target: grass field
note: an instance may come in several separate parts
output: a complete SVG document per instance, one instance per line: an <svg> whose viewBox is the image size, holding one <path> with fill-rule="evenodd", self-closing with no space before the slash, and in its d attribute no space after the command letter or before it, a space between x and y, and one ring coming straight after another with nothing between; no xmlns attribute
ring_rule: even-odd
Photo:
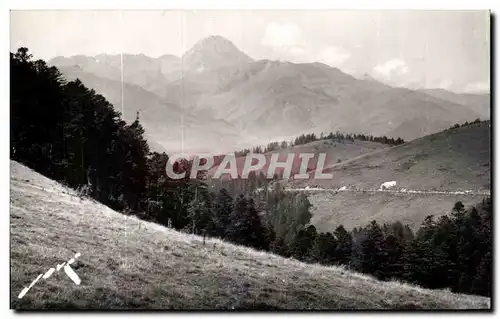
<svg viewBox="0 0 500 319"><path fill-rule="evenodd" d="M327 189L337 189L343 186L366 190L377 189L383 182L397 181L396 189L431 191L462 191L467 190L475 192L489 191L491 182L490 159L491 154L490 145L490 122L488 121L423 137L395 147L373 151L367 154L362 154L333 165L323 171L333 174L333 178L324 180L315 179L284 182L289 188L302 188L306 186L319 187ZM466 206L476 204L486 196L470 194L455 195L379 193L354 191L335 194L327 192L312 193L309 199L314 206L312 223L321 231L331 231L341 223L348 229L359 226L364 226L373 220L383 223L399 220L417 229L428 214L439 216L448 213L457 201L462 201Z"/></svg>
<svg viewBox="0 0 500 319"><path fill-rule="evenodd" d="M260 172L267 175L271 159L272 153L278 153L278 162L286 162L288 154L295 154L292 164L290 177L299 173L302 161L298 155L302 153L313 153L315 158L311 158L308 163L307 169L314 171L317 169L319 154L325 153L325 162L324 167L329 167L337 163L366 154L389 149L389 146L381 143L365 141L348 141L342 142L321 140L264 153L266 160L263 167L256 171L256 175ZM236 158L236 163L238 174L240 177L247 156L241 156ZM208 175L212 176L218 168L217 164L209 170ZM279 174L283 174L283 168L278 168L274 171Z"/></svg>
<svg viewBox="0 0 500 319"><path fill-rule="evenodd" d="M314 179L293 181L293 186L317 185L324 188L338 188L344 186L352 186L363 189L369 189L378 188L381 183L393 180L397 181L397 187L420 190L489 190L491 181L490 174L490 159L491 155L490 142L491 129L489 121L438 133L420 138L398 146L350 158L323 171L333 174L333 178L324 180Z"/></svg>
<svg viewBox="0 0 500 319"><path fill-rule="evenodd" d="M15 162L11 162L11 202L10 206L11 254L11 307L17 309L63 308L98 309L259 309L263 310L286 309L485 309L490 307L490 298L453 294L445 290L428 290L396 282L380 282L370 277L352 272L342 268L311 265L211 239L204 246L199 237L185 234L118 213L94 201L79 198L75 192L30 170ZM36 283L21 300L17 295L39 275L74 256L76 252L82 254L72 266L82 281L80 285L74 284L62 270Z"/></svg>
<svg viewBox="0 0 500 319"><path fill-rule="evenodd" d="M365 226L375 219L380 224L399 221L410 226L413 230L417 230L427 215L440 216L451 212L453 205L459 200L467 207L479 203L482 199L488 197L483 195L413 194L405 193L346 191L335 194L330 192L312 193L308 197L313 207L311 211L313 215L311 222L321 232L332 232L337 226L342 225L349 230L355 227Z"/></svg>

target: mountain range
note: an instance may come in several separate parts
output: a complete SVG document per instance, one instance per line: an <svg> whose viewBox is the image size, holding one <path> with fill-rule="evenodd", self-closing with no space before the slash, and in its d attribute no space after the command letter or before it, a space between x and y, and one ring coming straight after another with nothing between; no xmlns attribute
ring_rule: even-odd
<svg viewBox="0 0 500 319"><path fill-rule="evenodd" d="M490 94L459 94L439 89L423 90L413 90L393 87L369 78L356 78L336 68L320 63L293 63L284 61L254 60L225 38L218 36L212 36L201 40L182 56L165 55L155 58L138 54L57 57L47 62L59 68L65 77L72 79L78 78L86 85L106 97L118 110L123 111L125 120L134 120L138 111L148 139L155 149L171 152L211 151L218 152L245 148L275 140L290 139L303 133L339 131L394 137L410 140L440 131L458 123L480 119L489 119Z"/></svg>

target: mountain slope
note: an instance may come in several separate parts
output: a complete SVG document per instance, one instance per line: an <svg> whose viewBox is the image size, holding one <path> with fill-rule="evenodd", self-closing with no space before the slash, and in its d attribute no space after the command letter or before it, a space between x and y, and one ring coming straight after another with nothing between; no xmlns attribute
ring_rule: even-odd
<svg viewBox="0 0 500 319"><path fill-rule="evenodd" d="M298 134L306 132L340 131L397 137L409 140L440 131L458 122L471 121L478 117L477 113L462 105L449 102L418 92L401 88L393 88L380 83L366 80L359 80L336 69L320 63L311 63L297 64L286 62L261 60L255 62L224 69L205 80L200 80L208 74L193 75L189 80L183 79L183 97L187 97L189 106L198 111L210 111L216 118L225 119L239 128L253 134L260 136L273 136L281 134ZM398 137L391 132L406 121L411 121L424 128L418 131L398 132ZM196 87L196 95L190 95L190 87Z"/></svg>
<svg viewBox="0 0 500 319"><path fill-rule="evenodd" d="M313 142L268 152L264 154L266 160L264 165L260 170L256 171L258 175L260 171L266 176L269 166L271 157L273 153L279 153L278 161L285 162L289 154L294 154L294 158L291 171L291 177L300 172L301 160L298 154L311 153L315 156L309 160L307 170L315 171L317 168L319 154L325 153L325 167L365 154L386 149L391 146L381 143L355 140L354 142L346 141L341 142L337 141L329 141L321 140ZM236 157L236 163L238 171L238 175L241 176L246 157ZM209 171L208 176L212 176L219 167L218 165L214 165L214 167ZM274 171L280 175L283 173L283 168L278 168ZM222 178L227 177L223 174Z"/></svg>
<svg viewBox="0 0 500 319"><path fill-rule="evenodd" d="M442 89L423 89L418 91L420 91L424 93L435 97L444 100L452 102L456 104L460 104L465 106L479 114L481 120L490 119L490 94L469 94L465 93L459 94Z"/></svg>
<svg viewBox="0 0 500 319"><path fill-rule="evenodd" d="M308 198L314 206L312 222L320 231L330 231L342 223L347 229L360 226L364 226L373 220L383 223L398 220L417 229L428 214L439 216L450 212L456 202L461 201L466 205L472 205L482 200L491 187L490 154L490 121L442 132L421 138L399 146L359 156L332 166L323 171L333 173L333 180L321 180L293 181L287 185L292 188L302 188L306 186L317 186L328 189L338 189L345 186L353 190L342 192L328 191L312 192ZM429 191L429 193L374 192L382 183L389 181L397 181L396 189ZM449 194L431 193L435 190L451 192Z"/></svg>
<svg viewBox="0 0 500 319"><path fill-rule="evenodd" d="M45 309L49 308L98 309L309 309L490 309L490 298L455 294L442 290L429 290L395 282L381 282L364 275L350 272L342 268L311 265L211 239L204 246L199 237L181 233L117 213L102 205L87 199L82 200L71 190L11 160L11 307L15 309ZM72 267L82 281L77 287L61 269L47 279L40 279L21 300L16 296L40 274L72 257L79 252L80 256Z"/></svg>
<svg viewBox="0 0 500 319"><path fill-rule="evenodd" d="M197 114L193 114L174 103L161 98L155 94L139 86L123 82L123 105L124 113L122 117L129 122L135 120L138 111L140 120L145 129L148 142L159 145L154 149L160 151L179 152L183 150L187 152L192 151L211 151L216 150L227 151L220 142L226 140L226 145L234 145L239 136L239 132L235 127L223 120L219 120ZM110 101L118 111L122 111L122 86L121 82L98 76L85 72L80 67L61 67L60 70L66 79L71 80L78 78L88 87L93 89Z"/></svg>
<svg viewBox="0 0 500 319"><path fill-rule="evenodd" d="M398 221L409 226L415 231L419 229L425 218L429 215L433 215L436 219L443 215L450 214L455 203L461 201L467 208L480 202L488 196L477 194L444 194L422 193L354 191L341 191L337 192L312 192L308 198L313 206L311 223L321 232L330 232L342 224L346 229L351 230L355 227L364 227L374 220L382 224Z"/></svg>
<svg viewBox="0 0 500 319"><path fill-rule="evenodd" d="M491 130L489 120L480 123L445 131L421 138L402 145L344 162L323 171L333 173L335 177L331 180L318 180L313 182L327 188L336 188L347 185L363 189L369 189L378 188L381 183L390 180L396 180L398 187L409 189L444 190L458 190L465 189L490 190L490 158L491 154L490 145Z"/></svg>
<svg viewBox="0 0 500 319"><path fill-rule="evenodd" d="M295 63L265 60L255 61L226 39L219 36L211 36L198 42L180 58L172 56L164 56L155 59L140 55L124 55L123 82L137 85L153 93L169 105L174 105L188 113L190 117L200 119L191 131L183 134L189 136L191 147L199 151L224 145L224 151L239 149L286 137L296 136L303 133L339 131L392 137L410 140L440 131L455 124L473 121L484 113L484 107L471 107L470 102L462 103L461 97L455 98L401 88L394 88L369 78L358 79L330 66L320 63ZM79 67L83 72L115 81L121 81L121 61L118 55L101 55L94 57L77 56L69 58L59 57L48 62L60 67ZM149 133L157 138L156 142L163 145L166 132L144 120L145 126L150 126ZM171 107L156 109L152 120L168 118ZM96 92L105 93L106 87L100 87ZM209 133L203 134L205 128Z"/></svg>

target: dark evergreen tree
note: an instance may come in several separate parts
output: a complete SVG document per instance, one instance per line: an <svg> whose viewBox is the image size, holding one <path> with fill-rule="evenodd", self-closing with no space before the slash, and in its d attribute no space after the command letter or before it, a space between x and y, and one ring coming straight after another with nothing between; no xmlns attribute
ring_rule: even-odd
<svg viewBox="0 0 500 319"><path fill-rule="evenodd" d="M333 264L337 261L336 259L336 255L338 243L334 236L329 232L325 233L321 233L316 235L313 243L310 249L309 254L311 261L327 265Z"/></svg>
<svg viewBox="0 0 500 319"><path fill-rule="evenodd" d="M387 265L386 250L384 236L381 228L375 220L366 228L366 237L360 242L360 251L361 253L360 258L359 271L371 274L380 279L385 279L384 269Z"/></svg>
<svg viewBox="0 0 500 319"><path fill-rule="evenodd" d="M300 230L294 240L290 246L290 253L293 258L304 261L310 262L313 260L310 254L310 252L313 247L314 242L317 234L316 229L312 224L306 228Z"/></svg>
<svg viewBox="0 0 500 319"><path fill-rule="evenodd" d="M476 270L475 276L473 278L471 286L470 293L475 294L491 297L492 293L493 274L492 263L492 259L491 252L487 252L483 257L481 261Z"/></svg>
<svg viewBox="0 0 500 319"><path fill-rule="evenodd" d="M282 237L275 237L274 241L270 243L270 251L276 254L286 257L290 257L290 253L289 248L285 241Z"/></svg>
<svg viewBox="0 0 500 319"><path fill-rule="evenodd" d="M230 216L230 223L227 232L227 238L231 241L238 244L253 247L259 249L268 249L269 245L266 241L266 237L265 235L266 231L262 223L261 219L256 210L252 199L247 199L242 195L235 200L234 208Z"/></svg>
<svg viewBox="0 0 500 319"><path fill-rule="evenodd" d="M211 202L210 194L206 192L206 188L196 188L194 197L188 204L187 211L189 223L185 228L187 232L194 234L206 236L212 233L214 229L214 220L213 211L210 206Z"/></svg>
<svg viewBox="0 0 500 319"><path fill-rule="evenodd" d="M215 200L213 209L214 221L214 235L225 239L227 229L230 223L230 216L233 209L233 200L226 189L222 188L219 192Z"/></svg>
<svg viewBox="0 0 500 319"><path fill-rule="evenodd" d="M353 244L353 239L351 234L341 225L335 229L334 234L337 242L335 254L335 259L334 257L336 263L346 265L350 265L351 261L352 250Z"/></svg>

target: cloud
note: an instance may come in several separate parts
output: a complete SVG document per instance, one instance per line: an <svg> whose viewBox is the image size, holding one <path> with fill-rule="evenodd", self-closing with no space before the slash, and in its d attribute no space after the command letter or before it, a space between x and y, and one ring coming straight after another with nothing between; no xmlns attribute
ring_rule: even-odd
<svg viewBox="0 0 500 319"><path fill-rule="evenodd" d="M404 87L412 89L417 89L422 88L422 83L416 74L412 74L409 67L404 60L400 59L391 59L374 67L372 74L374 78L382 82L393 86L400 87Z"/></svg>
<svg viewBox="0 0 500 319"><path fill-rule="evenodd" d="M318 52L312 48L305 37L301 28L294 24L279 23L273 22L266 27L261 44L271 49L274 54L277 58L297 63L310 62L321 62L331 66L340 66L352 56L350 52L344 48L339 46L329 46Z"/></svg>
<svg viewBox="0 0 500 319"><path fill-rule="evenodd" d="M281 24L273 22L268 25L265 31L264 37L262 38L261 43L266 46L272 47L285 48L299 47L303 41L303 33L301 29L297 25L291 24Z"/></svg>
<svg viewBox="0 0 500 319"><path fill-rule="evenodd" d="M453 82L449 79L444 79L446 80L442 80L437 86L437 88L445 89L446 90L450 89L451 85L452 87Z"/></svg>
<svg viewBox="0 0 500 319"><path fill-rule="evenodd" d="M289 53L290 53L295 56L301 56L306 54L305 50L303 48L297 47L293 47L289 49Z"/></svg>
<svg viewBox="0 0 500 319"><path fill-rule="evenodd" d="M489 93L490 91L490 85L489 81L476 81L478 82L473 82L466 85L464 89L465 92L468 93Z"/></svg>
<svg viewBox="0 0 500 319"><path fill-rule="evenodd" d="M317 58L317 62L322 62L333 67L340 66L349 59L352 55L351 53L342 47L336 46L329 46L320 53Z"/></svg>
<svg viewBox="0 0 500 319"><path fill-rule="evenodd" d="M308 47L301 28L293 24L281 24L273 22L267 26L263 37L261 41L261 44L271 49L272 54L271 57L281 60L285 60L298 63L301 62L305 62L310 60L310 52L308 52Z"/></svg>
<svg viewBox="0 0 500 319"><path fill-rule="evenodd" d="M376 75L377 75L385 80L391 80L409 73L409 68L404 60L398 59L392 59L376 66L373 69Z"/></svg>

